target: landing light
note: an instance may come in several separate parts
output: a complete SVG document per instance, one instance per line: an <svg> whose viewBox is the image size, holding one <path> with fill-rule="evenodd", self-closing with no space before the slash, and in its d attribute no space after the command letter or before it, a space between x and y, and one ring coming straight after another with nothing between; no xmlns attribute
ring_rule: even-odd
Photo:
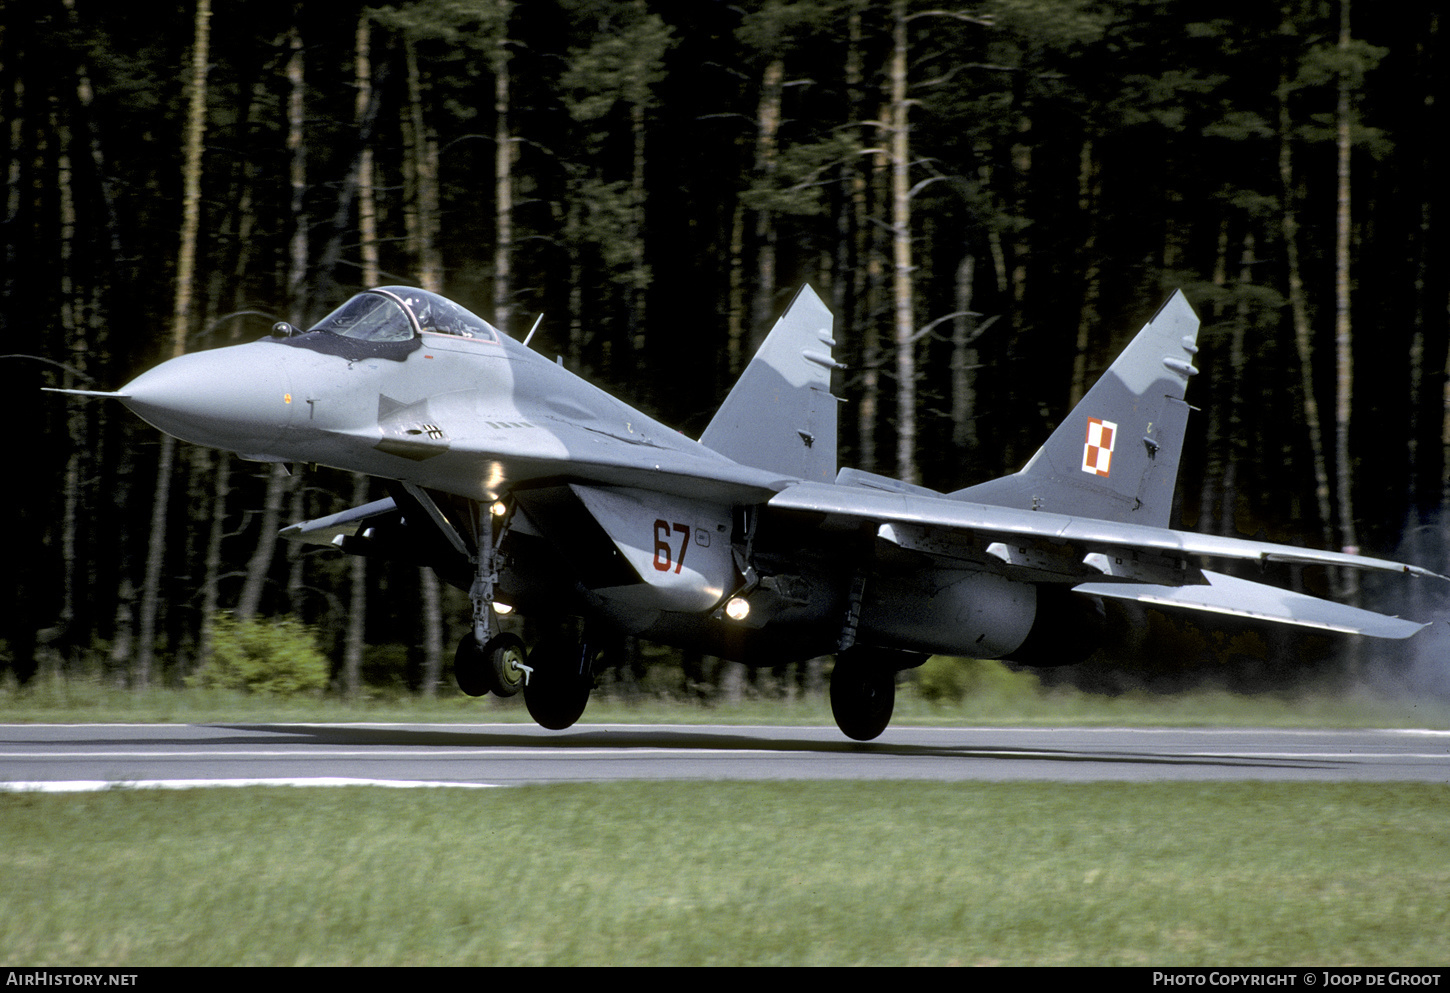
<svg viewBox="0 0 1450 993"><path fill-rule="evenodd" d="M496 517L504 517L508 512L508 506L501 500L497 500L490 505L490 513Z"/></svg>
<svg viewBox="0 0 1450 993"><path fill-rule="evenodd" d="M507 615L512 613L514 608L510 605L496 601L493 601L493 608L496 614L503 615Z"/></svg>
<svg viewBox="0 0 1450 993"><path fill-rule="evenodd" d="M743 620L749 613L750 607L749 603L744 599L740 597L732 597L727 603L725 607L725 613L731 619L737 621Z"/></svg>

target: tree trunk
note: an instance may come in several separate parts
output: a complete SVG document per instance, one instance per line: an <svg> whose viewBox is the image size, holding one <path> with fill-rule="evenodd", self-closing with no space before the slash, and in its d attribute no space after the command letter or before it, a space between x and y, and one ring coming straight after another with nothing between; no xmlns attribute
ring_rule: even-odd
<svg viewBox="0 0 1450 993"><path fill-rule="evenodd" d="M1293 320L1295 343L1299 361L1305 420L1308 431L1315 482L1315 497L1325 547L1333 547L1333 521L1320 415L1314 388L1310 320L1299 263L1297 234L1298 224L1294 203L1295 183L1292 165L1292 131L1286 93L1288 80L1281 77L1279 104L1279 166L1282 194L1281 228L1284 240L1289 296Z"/></svg>
<svg viewBox="0 0 1450 993"><path fill-rule="evenodd" d="M730 240L729 296L727 306L727 361L732 378L740 373L748 359L745 355L746 340L744 310L744 221L745 209L738 199L732 212Z"/></svg>
<svg viewBox="0 0 1450 993"><path fill-rule="evenodd" d="M210 0L196 0L192 57L183 169L183 213L172 321L172 356L180 356L186 349L186 343L191 330L192 289L195 267L196 244L200 219L203 139L207 123L206 116L207 76L209 61Z"/></svg>
<svg viewBox="0 0 1450 993"><path fill-rule="evenodd" d="M1206 414L1203 472L1200 490L1197 531L1226 535L1228 511L1221 500L1226 458L1222 442L1226 405L1217 398L1222 393L1213 377L1209 377L1204 391L1197 394L1197 400ZM1230 238L1229 217L1225 215L1220 218L1212 274L1213 285L1221 291L1226 289L1228 281L1227 265ZM1222 319L1224 310L1222 303L1214 303L1212 318L1215 322Z"/></svg>
<svg viewBox="0 0 1450 993"><path fill-rule="evenodd" d="M646 261L646 219L645 214L646 192L646 101L642 98L632 102L630 113L633 144L630 208L629 216L631 229L628 233L633 263L630 285L630 317L633 349L638 356L643 353L647 328L647 306L649 279ZM644 10L643 3L637 0L636 5L642 15Z"/></svg>
<svg viewBox="0 0 1450 993"><path fill-rule="evenodd" d="M421 682L422 693L427 698L435 697L442 679L444 626L442 614L442 598L439 580L431 569L423 568L421 572L421 581L424 628L424 661Z"/></svg>
<svg viewBox="0 0 1450 993"><path fill-rule="evenodd" d="M1237 529L1237 473L1240 463L1246 460L1249 444L1245 437L1242 413L1244 406L1243 386L1245 381L1244 372L1247 361L1245 346L1247 325L1250 317L1247 296L1241 292L1230 347L1230 397L1227 406L1227 423L1223 472L1220 534L1231 536ZM1243 239L1238 280L1241 288L1253 284L1253 272L1257 263L1255 238L1251 229L1246 231Z"/></svg>
<svg viewBox="0 0 1450 993"><path fill-rule="evenodd" d="M188 108L183 161L183 211L172 319L172 356L183 354L190 331L196 247L200 217L201 197L202 145L206 124L206 81L209 59L210 0L196 0ZM136 687L146 689L151 682L160 598L160 581L166 543L167 512L175 455L176 439L164 434L161 446L141 600L139 641L134 677Z"/></svg>
<svg viewBox="0 0 1450 993"><path fill-rule="evenodd" d="M564 239L568 249L569 260L568 343L568 357L570 369L580 373L585 369L583 360L586 342L584 323L584 293L583 282L585 278L581 244L583 240L582 232L584 208L579 196L571 196L566 213Z"/></svg>
<svg viewBox="0 0 1450 993"><path fill-rule="evenodd" d="M494 323L505 332L509 332L513 311L512 258L513 236L513 182L512 167L515 149L509 118L510 102L510 73L507 24L512 8L512 0L498 0L501 27L493 49L492 64L495 82L494 93L495 125L495 219L494 282Z"/></svg>
<svg viewBox="0 0 1450 993"><path fill-rule="evenodd" d="M343 687L345 695L350 699L355 699L361 691L361 674L365 640L367 595L366 582L366 557L352 554L349 558L349 573L350 591L348 615L344 638ZM361 506L367 502L369 483L368 478L360 473L353 473L352 506Z"/></svg>
<svg viewBox="0 0 1450 993"><path fill-rule="evenodd" d="M419 286L433 292L442 292L442 265L435 238L439 222L439 203L437 195L438 146L426 124L423 108L423 88L411 42L408 46L409 109L412 134L413 173L417 177L413 215L415 219L413 245L418 263ZM499 112L497 138L501 150L495 166L504 170L496 192L501 199L497 219L501 226L495 256L504 273L495 272L495 323L506 331L509 313L508 244L511 238L511 178L507 175L512 154L507 129L508 85L506 33L501 33L495 57L495 109ZM419 569L424 628L423 633L424 662L422 684L425 697L435 695L443 664L441 595L438 577L429 567ZM504 11L509 7L507 0L499 0Z"/></svg>
<svg viewBox="0 0 1450 993"><path fill-rule="evenodd" d="M757 106L756 129L755 171L758 181L769 183L776 172L778 160L778 135L781 119L784 71L784 58L776 57L768 63L762 77L760 99ZM770 210L762 208L756 211L755 226L757 266L751 336L751 354L757 351L771 327L775 309L776 271L775 231Z"/></svg>
<svg viewBox="0 0 1450 993"><path fill-rule="evenodd" d="M1091 141L1085 141L1080 152L1079 185L1079 208L1087 220L1088 230L1081 257L1087 260L1083 280L1083 292L1074 357L1073 376L1067 409L1072 409L1087 391L1089 384L1088 356L1092 336L1098 324L1097 303L1100 290L1100 270L1097 251L1099 180Z"/></svg>
<svg viewBox="0 0 1450 993"><path fill-rule="evenodd" d="M894 274L893 283L894 342L897 378L897 478L910 483L918 482L916 458L916 394L915 329L911 246L907 78L907 25L906 0L893 0L893 49L890 67L891 101L892 229Z"/></svg>
<svg viewBox="0 0 1450 993"><path fill-rule="evenodd" d="M304 208L306 184L304 125L304 89L305 77L302 45L298 29L294 26L289 32L289 57L286 71L289 83L287 148L291 154L290 175L294 229L289 245L289 265L287 285L289 306L289 318L294 325L306 327L306 288L308 245L308 226ZM236 613L240 619L252 619L259 611L264 587L275 553L281 509L292 487L292 477L283 465L275 464L270 469L267 490L259 523L258 543L248 563L245 580Z"/></svg>
<svg viewBox="0 0 1450 993"><path fill-rule="evenodd" d="M61 295L60 322L64 339L71 343L70 362L74 373L84 375L86 360L86 336L81 327L81 316L85 308L75 286L74 246L76 234L76 216L70 159L66 151L67 137L52 113L52 131L57 134L59 149L56 163L59 200L60 245L59 271ZM62 597L58 623L62 638L66 638L76 616L77 527L80 499L81 461L88 448L85 436L85 414L80 404L70 404L67 413L67 433L71 443L64 476L61 525ZM67 369L65 386L72 386L73 374Z"/></svg>
<svg viewBox="0 0 1450 993"><path fill-rule="evenodd" d="M299 29L294 25L288 34L289 56L286 72L289 84L287 146L290 157L289 177L291 190L290 210L294 225L289 247L289 264L287 290L290 322L301 329L309 326L308 257L309 225L305 197L307 189L305 126L305 82L303 48Z"/></svg>
<svg viewBox="0 0 1450 993"><path fill-rule="evenodd" d="M880 380L883 361L881 328L878 323L881 314L886 311L886 261L889 248L886 224L873 222L863 226L867 247L866 300L863 309L861 352L861 395L857 410L861 468L876 472L880 461L877 451L876 433L880 412ZM889 103L879 107L878 146L882 151L872 156L870 191L873 205L880 211L888 200L890 177L888 148L891 141L889 120L891 115Z"/></svg>
<svg viewBox="0 0 1450 993"><path fill-rule="evenodd" d="M1336 308L1336 439L1335 444L1336 486L1341 542L1344 552L1358 552L1358 542L1351 487L1353 467L1351 462L1349 441L1353 390L1353 366L1350 309L1350 186L1351 120L1350 76L1346 70L1339 77L1337 111ZM1350 0L1341 0L1339 47L1347 58L1351 42L1350 23ZM1341 592L1353 604L1358 604L1359 592L1358 571L1351 569L1341 571Z"/></svg>
<svg viewBox="0 0 1450 993"><path fill-rule="evenodd" d="M283 504L290 485L290 477L284 465L274 464L268 468L268 482L258 526L257 546L249 559L235 613L240 620L248 620L256 617L260 609L263 592L275 551L277 531Z"/></svg>
<svg viewBox="0 0 1450 993"><path fill-rule="evenodd" d="M839 191L836 202L836 233L831 305L834 321L833 337L844 343L844 351L850 363L859 365L859 308L862 284L860 268L862 257L860 231L864 221L864 201L865 181L860 157L854 156L838 165ZM848 124L854 129L860 129L859 110L862 98L862 22L861 3L850 5L847 16L848 38L844 68L847 96L845 112Z"/></svg>
<svg viewBox="0 0 1450 993"><path fill-rule="evenodd" d="M289 612L299 616L303 605L303 594L307 585L305 575L308 558L305 554L306 546L299 542L287 542L283 547L287 565L286 595ZM306 520L309 516L307 502L309 487L302 485L300 480L294 480L288 494L288 519L294 521Z"/></svg>
<svg viewBox="0 0 1450 993"><path fill-rule="evenodd" d="M222 561L221 548L225 532L226 501L229 495L232 455L225 453L218 453L212 487L211 516L204 558L204 573L201 623L197 656L198 668L206 666L211 657L214 643L215 619L220 602L219 579Z"/></svg>
<svg viewBox="0 0 1450 993"><path fill-rule="evenodd" d="M207 542L203 556L202 607L196 664L198 668L208 665L213 652L216 616L221 604L222 543L228 535L225 530L227 503L231 489L230 482L235 456L219 452L214 460L214 472L210 496L211 506ZM255 246L253 235L256 225L252 184L255 178L256 166L250 159L242 163L237 195L235 237L237 252L230 273L218 266L216 283L211 294L212 299L221 299L226 284L230 286L230 305L233 313L245 310L246 282ZM255 82L242 119L251 125L266 96L265 80L259 77ZM239 337L234 329L227 337L227 343L234 343Z"/></svg>
<svg viewBox="0 0 1450 993"><path fill-rule="evenodd" d="M972 308L976 259L972 252L966 252L958 266L956 278L955 308L957 315L953 321L951 370L952 380L953 447L974 451L978 442L975 417L976 400L975 395L976 371L979 365L977 349L973 347L975 322Z"/></svg>
<svg viewBox="0 0 1450 993"><path fill-rule="evenodd" d="M371 11L365 10L360 16L354 34L355 56L354 130L356 143L353 164L339 190L327 239L321 250L310 280L316 298L335 305L345 283L353 282L352 276L340 282L336 274L343 257L345 243L351 243L354 229L351 220L355 202L358 216L358 250L362 260L365 287L375 286L378 267L378 247L376 239L376 203L360 196L360 190L373 188L374 159L372 146L381 103L376 97L377 83L374 78L370 59ZM374 237L362 236L362 231L373 231ZM386 73L379 71L378 82Z"/></svg>
<svg viewBox="0 0 1450 993"><path fill-rule="evenodd" d="M1032 129L1032 120L1024 110L1019 114L1017 126L1018 136L1011 149L1013 172L1011 188L1017 217L1029 217L1033 214L1027 201L1032 162L1032 148L1029 142ZM1013 232L1011 268L1008 276L1011 289L1014 335L1025 328L1025 308L1028 263L1031 253L1030 228ZM1015 97L1020 106L1023 98L1019 92Z"/></svg>
<svg viewBox="0 0 1450 993"><path fill-rule="evenodd" d="M367 557L353 554L348 562L349 604L344 641L343 678L344 691L351 698L360 693L362 664L365 645L367 602ZM364 135L357 163L358 224L364 287L376 286L380 282L377 219L373 174L373 152L370 140ZM372 101L372 79L370 55L371 19L365 10L359 17L355 38L356 121L362 129ZM353 473L352 506L360 506L368 501L369 479L363 473Z"/></svg>

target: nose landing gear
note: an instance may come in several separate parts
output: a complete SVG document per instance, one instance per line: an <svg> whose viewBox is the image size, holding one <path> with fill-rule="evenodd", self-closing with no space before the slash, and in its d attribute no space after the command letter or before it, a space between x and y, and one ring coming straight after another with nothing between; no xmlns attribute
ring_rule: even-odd
<svg viewBox="0 0 1450 993"><path fill-rule="evenodd" d="M481 646L473 633L469 633L461 640L455 653L454 668L455 678L461 691L470 696L482 696L489 693L502 697L510 697L521 691L528 677L529 666L525 665L526 649L522 640L516 635L505 633L497 634Z"/></svg>
<svg viewBox="0 0 1450 993"><path fill-rule="evenodd" d="M494 509L474 505L477 554L472 557L475 575L470 594L473 610L473 630L461 639L455 654L455 678L461 691L470 696L481 696L491 692L501 697L515 696L528 681L531 670L525 663L527 651L523 641L516 635L499 631L493 605L494 592L498 578L498 548L508 530L508 520L503 522L500 533L495 535Z"/></svg>

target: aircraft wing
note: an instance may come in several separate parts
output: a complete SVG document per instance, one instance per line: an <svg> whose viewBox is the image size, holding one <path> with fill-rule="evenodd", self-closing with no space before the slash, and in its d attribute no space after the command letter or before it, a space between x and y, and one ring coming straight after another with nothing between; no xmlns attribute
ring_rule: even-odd
<svg viewBox="0 0 1450 993"><path fill-rule="evenodd" d="M1040 512L968 503L942 497L895 493L856 487L801 483L778 494L769 501L770 508L820 514L843 523L867 521L916 525L947 532L1011 539L1024 538L1061 547L1079 547L1086 552L1149 552L1172 556L1340 566L1363 570L1392 572L1448 579L1426 569L1389 560L1278 544Z"/></svg>
<svg viewBox="0 0 1450 993"><path fill-rule="evenodd" d="M1354 633L1393 639L1408 638L1427 625L1204 570L1207 585L1175 587L1149 584L1117 583L1086 583L1073 588L1077 593L1142 602L1155 606L1192 610L1347 633Z"/></svg>
<svg viewBox="0 0 1450 993"><path fill-rule="evenodd" d="M848 530L872 526L879 538L905 549L960 560L979 568L1024 581L1069 583L1079 593L1143 601L1169 607L1242 616L1331 630L1398 638L1413 634L1421 625L1203 570L1198 563L1204 559L1325 565L1442 578L1429 570L1384 559L1051 513L985 505L917 492L892 492L868 487L801 483L776 495L767 503L772 510L814 516L822 528Z"/></svg>

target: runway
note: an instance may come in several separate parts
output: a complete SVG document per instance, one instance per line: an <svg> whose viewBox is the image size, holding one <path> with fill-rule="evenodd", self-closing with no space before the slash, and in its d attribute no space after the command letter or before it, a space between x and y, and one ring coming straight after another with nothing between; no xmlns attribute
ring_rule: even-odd
<svg viewBox="0 0 1450 993"><path fill-rule="evenodd" d="M140 725L0 725L0 788L62 791L115 787L277 784L489 787L559 782L763 780L1100 781L1414 781L1450 784L1450 731L1166 728L891 728L873 743L854 743L831 727L582 724L562 733L518 724L264 724Z"/></svg>

